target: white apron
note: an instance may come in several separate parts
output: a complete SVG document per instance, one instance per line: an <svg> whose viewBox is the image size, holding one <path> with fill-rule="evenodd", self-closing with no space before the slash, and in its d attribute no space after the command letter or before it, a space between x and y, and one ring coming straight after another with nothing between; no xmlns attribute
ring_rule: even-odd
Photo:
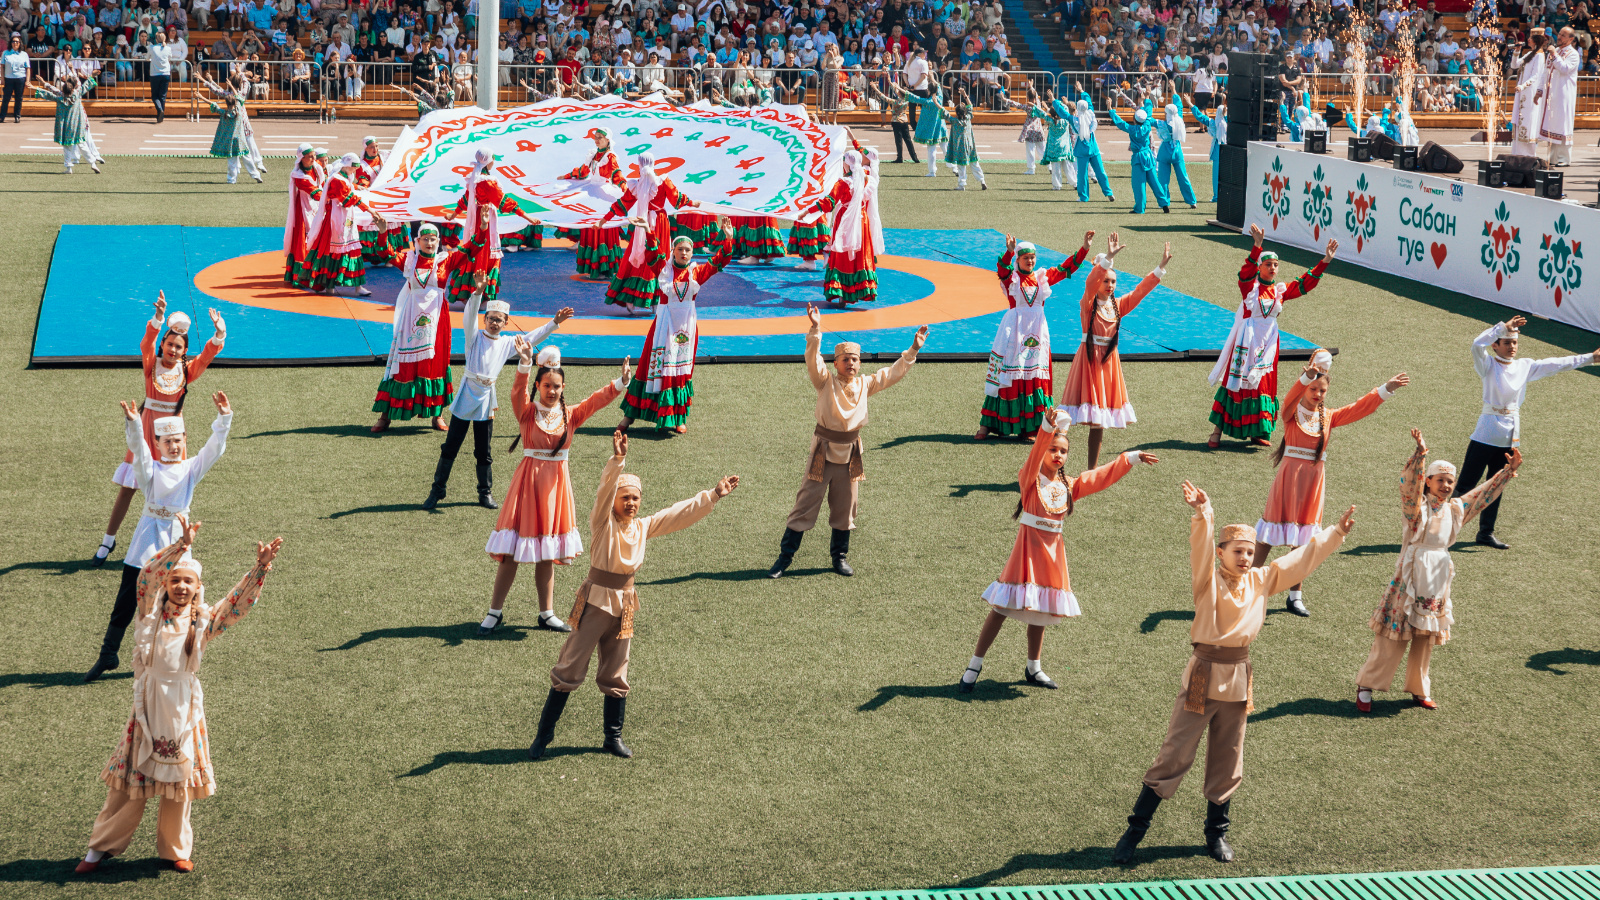
<svg viewBox="0 0 1600 900"><path fill-rule="evenodd" d="M1005 289L1014 304L1004 315L991 348L989 371L985 383L986 396L997 397L1001 389L1010 387L1017 380L1047 380L1051 378L1051 355L1049 330L1044 307L1053 290L1047 279L1036 270L1034 274L1037 290L1030 295L1023 287L1021 274L1014 273Z"/></svg>
<svg viewBox="0 0 1600 900"><path fill-rule="evenodd" d="M1225 384L1228 391L1257 390L1263 377L1274 370L1278 361L1279 327L1278 319L1284 304L1277 299L1278 285L1272 285L1273 295L1269 303L1260 299L1260 281L1241 304L1226 343L1209 377L1211 385Z"/></svg>
<svg viewBox="0 0 1600 900"><path fill-rule="evenodd" d="M670 259L659 273L659 289L664 298L656 306L645 389L650 393L660 393L664 378L692 377L697 333L696 299L700 285L691 275L685 283L676 282L677 268Z"/></svg>
<svg viewBox="0 0 1600 900"><path fill-rule="evenodd" d="M403 286L394 303L393 335L385 377L393 378L401 363L414 363L431 359L434 353L439 317L448 314L445 304L445 293L438 280L437 266L443 255L434 255L431 265L419 265L420 251L410 250L406 257Z"/></svg>
<svg viewBox="0 0 1600 900"><path fill-rule="evenodd" d="M133 715L138 724L139 743L132 750L132 766L150 780L187 785L197 763L196 726L203 717L203 692L196 673L201 660L203 638L210 616L198 596L193 602L200 619L196 629L196 646L192 656L185 657L184 647L190 631L186 624L175 632L161 629L161 603L157 602L139 624L135 652L140 655L139 668L135 683Z"/></svg>

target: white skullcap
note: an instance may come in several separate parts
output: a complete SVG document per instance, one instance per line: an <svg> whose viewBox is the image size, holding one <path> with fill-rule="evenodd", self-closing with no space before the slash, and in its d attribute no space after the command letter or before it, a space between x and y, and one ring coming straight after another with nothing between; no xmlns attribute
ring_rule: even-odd
<svg viewBox="0 0 1600 900"><path fill-rule="evenodd" d="M1143 123L1148 119L1148 114L1145 109L1141 107L1135 111L1134 116L1136 123Z"/></svg>
<svg viewBox="0 0 1600 900"><path fill-rule="evenodd" d="M497 313L509 315L510 311L509 303L498 299L489 301L485 306L485 313Z"/></svg>
<svg viewBox="0 0 1600 900"><path fill-rule="evenodd" d="M1325 371L1330 369L1333 358L1331 352L1324 349L1318 349L1312 356L1311 361L1316 367Z"/></svg>
<svg viewBox="0 0 1600 900"><path fill-rule="evenodd" d="M368 145L377 143L378 139L374 136L368 136L364 138L364 145Z"/></svg>
<svg viewBox="0 0 1600 900"><path fill-rule="evenodd" d="M418 233L418 237L426 235L438 236L439 230L437 226L433 223L425 223L420 226Z"/></svg>
<svg viewBox="0 0 1600 900"><path fill-rule="evenodd" d="M1015 251L1017 255L1028 254L1037 254L1036 245L1030 242L1019 242L1016 246Z"/></svg>
<svg viewBox="0 0 1600 900"><path fill-rule="evenodd" d="M191 325L191 320L189 316L182 312L173 312L167 319L167 326L170 332L187 335Z"/></svg>
<svg viewBox="0 0 1600 900"><path fill-rule="evenodd" d="M168 416L155 419L153 425L153 433L158 437L182 434L186 432L184 421L181 416Z"/></svg>
<svg viewBox="0 0 1600 900"><path fill-rule="evenodd" d="M346 153L340 158L339 163L340 168L353 167L360 165L360 159L355 153Z"/></svg>
<svg viewBox="0 0 1600 900"><path fill-rule="evenodd" d="M312 144L308 142L299 143L297 150L298 155L304 155L308 153L314 153L314 148Z"/></svg>
<svg viewBox="0 0 1600 900"><path fill-rule="evenodd" d="M184 569L191 570L197 579L202 577L202 566L200 562L192 557L191 553L185 552L172 567L171 571L174 572L180 569Z"/></svg>
<svg viewBox="0 0 1600 900"><path fill-rule="evenodd" d="M539 366L549 368L559 368L561 365L561 354L559 348L552 345L548 345L541 349L536 356L536 362Z"/></svg>
<svg viewBox="0 0 1600 900"><path fill-rule="evenodd" d="M681 235L673 239L672 246L675 248L680 245L686 245L693 248L694 244L693 239L685 235Z"/></svg>
<svg viewBox="0 0 1600 900"><path fill-rule="evenodd" d="M1457 473L1457 468L1453 463L1447 460L1439 459L1431 462L1426 470L1426 477L1431 477L1441 474L1448 474L1454 477Z"/></svg>
<svg viewBox="0 0 1600 900"><path fill-rule="evenodd" d="M480 170L492 162L492 155L486 150L477 150L474 156L474 168Z"/></svg>

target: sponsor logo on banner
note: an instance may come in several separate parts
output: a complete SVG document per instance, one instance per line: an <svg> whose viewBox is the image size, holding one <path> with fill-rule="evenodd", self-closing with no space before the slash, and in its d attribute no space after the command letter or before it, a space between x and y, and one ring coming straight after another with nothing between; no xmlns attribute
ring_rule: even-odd
<svg viewBox="0 0 1600 900"><path fill-rule="evenodd" d="M1331 203L1332 188L1323 184L1325 173L1319 164L1312 175L1312 180L1306 181L1303 193L1305 198L1302 203L1301 214L1305 222L1312 227L1313 241L1320 241L1322 231L1331 225L1333 214Z"/></svg>
<svg viewBox="0 0 1600 900"><path fill-rule="evenodd" d="M1405 190L1413 190L1417 185L1416 181L1409 177L1397 175L1393 177L1393 186Z"/></svg>
<svg viewBox="0 0 1600 900"><path fill-rule="evenodd" d="M1546 287L1554 289L1554 301L1557 307L1561 306L1565 295L1569 296L1581 286L1582 272L1581 262L1582 258L1581 242L1570 238L1570 227L1566 215L1562 214L1553 224L1552 233L1542 235L1541 254L1538 267L1539 277Z"/></svg>
<svg viewBox="0 0 1600 900"><path fill-rule="evenodd" d="M1463 202L1465 195L1465 188L1463 184L1459 182L1452 182L1450 186L1451 196L1453 202Z"/></svg>
<svg viewBox="0 0 1600 900"><path fill-rule="evenodd" d="M1354 189L1347 193L1347 209L1345 217L1345 227L1355 240L1358 255L1363 251L1364 244L1371 241L1376 232L1376 195L1369 192L1369 184L1364 173L1359 176Z"/></svg>
<svg viewBox="0 0 1600 900"><path fill-rule="evenodd" d="M1281 158L1275 156L1270 171L1264 173L1263 182L1265 189L1262 194L1262 209L1271 216L1274 231L1278 228L1280 220L1288 217L1292 205L1286 190L1291 182L1284 174Z"/></svg>
<svg viewBox="0 0 1600 900"><path fill-rule="evenodd" d="M1505 279L1518 271L1520 267L1520 228L1510 223L1510 211L1503 200L1493 212L1494 220L1484 222L1482 236L1486 239L1481 248L1480 260L1489 274L1494 275L1496 290L1501 290Z"/></svg>
<svg viewBox="0 0 1600 900"><path fill-rule="evenodd" d="M1427 195L1442 197L1445 193L1445 189L1431 187L1424 183L1418 183L1418 191Z"/></svg>

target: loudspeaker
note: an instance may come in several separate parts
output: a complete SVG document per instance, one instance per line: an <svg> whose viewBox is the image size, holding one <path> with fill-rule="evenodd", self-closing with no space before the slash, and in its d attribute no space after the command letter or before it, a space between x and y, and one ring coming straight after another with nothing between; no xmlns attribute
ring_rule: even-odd
<svg viewBox="0 0 1600 900"><path fill-rule="evenodd" d="M1242 228L1244 223L1246 200L1246 193L1244 187L1224 184L1219 187L1217 210L1217 221L1236 227Z"/></svg>
<svg viewBox="0 0 1600 900"><path fill-rule="evenodd" d="M1397 145L1394 149L1391 158L1396 169L1407 170L1416 170L1418 166L1418 148L1413 145Z"/></svg>
<svg viewBox="0 0 1600 900"><path fill-rule="evenodd" d="M1561 171L1553 169L1541 169L1533 172L1532 181L1535 196L1559 201L1564 195L1564 176Z"/></svg>
<svg viewBox="0 0 1600 900"><path fill-rule="evenodd" d="M1264 61L1271 58L1267 55L1240 51L1228 51L1229 86L1232 90L1234 78L1242 77L1253 80L1260 77L1263 73L1262 66Z"/></svg>
<svg viewBox="0 0 1600 900"><path fill-rule="evenodd" d="M1360 137L1350 137L1347 143L1347 160L1361 162L1371 162L1373 158L1372 149L1372 142L1370 138Z"/></svg>
<svg viewBox="0 0 1600 900"><path fill-rule="evenodd" d="M1260 101L1262 94L1262 82L1258 76L1235 76L1230 73L1227 88L1227 93L1230 108L1239 103L1252 103Z"/></svg>
<svg viewBox="0 0 1600 900"><path fill-rule="evenodd" d="M1372 155L1375 160L1382 160L1386 161L1394 159L1396 150L1400 145L1386 135L1380 132L1371 136L1372 143Z"/></svg>
<svg viewBox="0 0 1600 900"><path fill-rule="evenodd" d="M1234 185L1244 188L1247 184L1248 174L1248 152L1247 148L1225 145L1219 148L1218 177L1219 184Z"/></svg>
<svg viewBox="0 0 1600 900"><path fill-rule="evenodd" d="M1477 185L1498 188L1504 187L1503 163L1498 160L1490 161L1481 159L1478 163L1478 172Z"/></svg>
<svg viewBox="0 0 1600 900"><path fill-rule="evenodd" d="M1503 154L1496 160L1503 163L1503 186L1520 188L1532 186L1533 181L1533 173L1544 168L1543 162L1535 156L1527 156Z"/></svg>
<svg viewBox="0 0 1600 900"><path fill-rule="evenodd" d="M1245 147L1250 141L1263 140L1273 140L1276 136L1275 132L1269 137L1261 138L1261 124L1244 121L1235 121L1229 117L1227 135L1227 144L1239 148Z"/></svg>
<svg viewBox="0 0 1600 900"><path fill-rule="evenodd" d="M1462 172L1465 164L1456 156L1447 149L1432 141L1428 141L1423 144L1418 153L1419 163L1419 168L1428 172L1455 174Z"/></svg>
<svg viewBox="0 0 1600 900"><path fill-rule="evenodd" d="M1304 131L1304 139L1303 148L1306 153L1325 154L1327 150L1327 131L1322 130Z"/></svg>

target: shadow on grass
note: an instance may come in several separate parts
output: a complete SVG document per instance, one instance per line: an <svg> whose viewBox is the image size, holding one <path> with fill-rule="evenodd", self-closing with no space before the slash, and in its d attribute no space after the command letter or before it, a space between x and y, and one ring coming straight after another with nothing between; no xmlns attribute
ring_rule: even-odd
<svg viewBox="0 0 1600 900"><path fill-rule="evenodd" d="M84 673L80 671L45 673L20 673L0 675L0 689L21 685L31 686L37 689L77 685L84 686ZM104 674L99 681L126 680L133 678L131 670Z"/></svg>
<svg viewBox="0 0 1600 900"><path fill-rule="evenodd" d="M479 507L478 502L465 500L452 503L440 503L434 510L425 510L420 502L408 503L379 504L334 512L324 517L330 521L354 515L410 511L421 512L430 515L439 515L445 509L463 507Z"/></svg>
<svg viewBox="0 0 1600 900"><path fill-rule="evenodd" d="M1280 703L1268 709L1250 715L1248 721L1254 723L1280 718L1312 715L1348 719L1383 717L1393 717L1413 705L1409 696L1404 700L1393 700L1373 699L1373 713L1360 713L1353 696L1348 699L1334 699L1314 697Z"/></svg>
<svg viewBox="0 0 1600 900"><path fill-rule="evenodd" d="M95 568L88 559L77 559L65 561L36 561L0 567L0 576L23 570L54 570L55 575L66 575ZM112 566L112 561L108 560L102 566Z"/></svg>
<svg viewBox="0 0 1600 900"><path fill-rule="evenodd" d="M668 429L656 429L653 424L630 426L628 433L629 440L662 441L679 436L676 432ZM616 430L615 426L589 426L585 425L575 430L575 434L609 438Z"/></svg>
<svg viewBox="0 0 1600 900"><path fill-rule="evenodd" d="M1055 870L1080 871L1121 867L1112 861L1112 847L1087 847L1081 849L1056 853L1024 853L1015 855L1002 866L970 877L954 884L932 886L931 890L973 889L983 887L1024 872L1038 870L1044 871ZM1203 845L1180 845L1176 846L1141 846L1136 853L1136 862L1143 863L1172 859L1183 859L1207 855Z"/></svg>
<svg viewBox="0 0 1600 900"><path fill-rule="evenodd" d="M903 445L917 443L935 443L966 446L981 444L996 444L1005 445L1010 443L1024 446L1028 443L1019 439L991 438L985 441L977 441L969 434L923 434L921 435L906 435L888 440L874 449L881 450L892 449Z"/></svg>
<svg viewBox="0 0 1600 900"><path fill-rule="evenodd" d="M1345 549L1340 551L1341 555L1365 556L1378 555L1394 555L1399 553L1401 549L1400 544L1370 544Z"/></svg>
<svg viewBox="0 0 1600 900"><path fill-rule="evenodd" d="M252 439L262 437L276 437L290 435L315 435L365 437L375 438L379 436L372 433L369 425L347 423L346 424L315 426L258 432L244 436L240 439ZM431 431L432 429L415 428L408 431ZM396 426L391 426L390 431L394 431Z"/></svg>
<svg viewBox="0 0 1600 900"><path fill-rule="evenodd" d="M350 650L368 643L388 639L410 639L423 638L440 640L445 648L460 646L469 638L477 639L478 623L469 622L449 625L394 627L368 631L338 646L320 649L316 652L326 652ZM540 630L533 626L517 626L501 625L490 635L481 639L487 641L523 641L528 632Z"/></svg>
<svg viewBox="0 0 1600 900"><path fill-rule="evenodd" d="M964 498L975 492L996 493L1015 493L1018 489L1018 485L1015 481L1006 483L972 484L951 485L952 490L949 496L953 498Z"/></svg>
<svg viewBox="0 0 1600 900"><path fill-rule="evenodd" d="M895 698L956 700L962 702L985 702L1018 699L1028 695L1013 684L998 682L991 679L987 681L980 680L971 694L958 693L955 684L917 685L893 685L880 687L876 696L859 706L857 711L870 712L881 708Z"/></svg>
<svg viewBox="0 0 1600 900"><path fill-rule="evenodd" d="M1138 449L1152 452L1166 449L1175 450L1213 453L1217 452L1242 453L1268 452L1267 448L1257 447L1246 442L1224 438L1217 449L1210 448L1204 439L1192 441L1172 439L1146 444L1137 445Z"/></svg>
<svg viewBox="0 0 1600 900"><path fill-rule="evenodd" d="M701 580L735 582L745 582L767 580L769 570L764 568L716 572L693 573L642 583L646 585L672 585ZM831 568L816 568L803 570L790 569L785 573L784 578L810 574L831 573Z"/></svg>
<svg viewBox="0 0 1600 900"><path fill-rule="evenodd" d="M153 857L129 861L117 859L102 864L94 873L79 875L73 871L81 856L64 860L52 859L20 859L0 864L0 883L23 883L50 884L59 887L81 884L120 884L159 877L163 864L159 858Z"/></svg>
<svg viewBox="0 0 1600 900"><path fill-rule="evenodd" d="M1194 612L1190 610L1164 610L1149 614L1140 625L1140 633L1147 634L1154 632L1161 622L1169 620L1178 621L1192 622L1194 618Z"/></svg>
<svg viewBox="0 0 1600 900"><path fill-rule="evenodd" d="M1569 671L1553 668L1558 665L1581 665L1600 666L1600 651L1575 649L1571 647L1556 651L1545 651L1531 655L1525 665L1530 669L1561 675L1569 674Z"/></svg>
<svg viewBox="0 0 1600 900"><path fill-rule="evenodd" d="M529 759L527 746L514 748L473 751L448 751L437 754L432 761L417 767L396 777L405 778L426 775L450 765L485 765L496 766L536 762ZM567 756L606 753L598 747L551 747L546 750L543 759Z"/></svg>
<svg viewBox="0 0 1600 900"><path fill-rule="evenodd" d="M1186 223L1180 222L1158 225L1127 224L1119 226L1135 232L1166 232L1170 233L1181 232L1191 234L1196 233L1208 227L1205 223L1196 223L1191 221ZM1198 210L1192 211L1185 206L1180 211L1186 214L1194 214L1199 212ZM1178 210L1178 204L1174 202L1173 207Z"/></svg>

